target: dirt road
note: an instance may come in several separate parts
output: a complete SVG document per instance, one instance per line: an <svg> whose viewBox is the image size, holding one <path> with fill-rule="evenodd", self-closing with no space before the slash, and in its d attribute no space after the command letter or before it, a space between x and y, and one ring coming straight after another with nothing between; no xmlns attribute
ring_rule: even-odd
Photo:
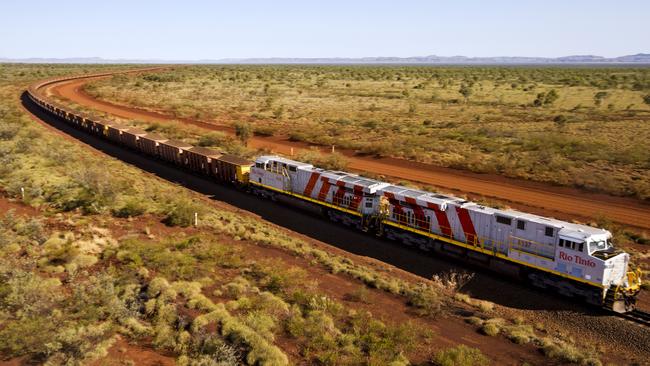
<svg viewBox="0 0 650 366"><path fill-rule="evenodd" d="M577 189L550 186L532 182L516 180L494 175L466 172L397 159L385 158L374 158L355 155L353 151L337 150L348 157L350 170L364 171L430 185L447 190L494 198L509 202L512 207L529 212L568 220L573 219L584 221L604 217L619 223L645 229L650 229L650 204L633 199L585 192ZM190 124L208 129L233 133L232 128L214 123L190 119L177 118L163 111L149 111L129 106L124 106L96 99L83 92L83 86L91 79L80 79L48 85L46 93L67 99L77 104L124 118L150 121L177 122ZM258 148L266 148L278 153L289 155L293 152L308 148L307 144L288 141L284 136L263 137L255 136L250 141L251 146Z"/></svg>

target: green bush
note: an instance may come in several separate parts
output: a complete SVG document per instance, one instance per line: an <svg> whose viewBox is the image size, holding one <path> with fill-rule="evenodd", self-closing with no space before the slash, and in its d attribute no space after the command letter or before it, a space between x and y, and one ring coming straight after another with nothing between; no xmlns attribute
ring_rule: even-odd
<svg viewBox="0 0 650 366"><path fill-rule="evenodd" d="M203 147L217 147L221 146L225 144L231 140L231 138L221 132L208 132L201 135L198 140L197 145Z"/></svg>
<svg viewBox="0 0 650 366"><path fill-rule="evenodd" d="M497 323L491 322L485 322L482 326L480 331L486 335L493 337L497 335L498 335L501 330L501 328Z"/></svg>
<svg viewBox="0 0 650 366"><path fill-rule="evenodd" d="M590 352L580 349L574 345L561 340L557 340L549 338L545 338L541 340L542 350L545 356L567 363L575 363L588 366L599 366L603 364Z"/></svg>
<svg viewBox="0 0 650 366"><path fill-rule="evenodd" d="M260 136L273 136L277 129L271 126L261 126L259 127L254 128L254 134Z"/></svg>
<svg viewBox="0 0 650 366"><path fill-rule="evenodd" d="M367 304L371 303L370 302L370 293L368 289L364 286L361 286L355 290L345 296L346 300L356 302Z"/></svg>
<svg viewBox="0 0 650 366"><path fill-rule="evenodd" d="M169 204L162 222L169 226L177 226L186 227L194 224L195 213L199 214L199 213L203 212L202 208L188 199L178 199Z"/></svg>
<svg viewBox="0 0 650 366"><path fill-rule="evenodd" d="M442 300L439 294L431 287L424 284L420 284L408 294L408 305L413 306L420 315L429 316L437 315L441 311L442 305Z"/></svg>
<svg viewBox="0 0 650 366"><path fill-rule="evenodd" d="M525 344L530 342L536 338L534 330L531 325L521 324L517 324L513 325L504 327L504 332L507 338L513 342L517 344Z"/></svg>
<svg viewBox="0 0 650 366"><path fill-rule="evenodd" d="M133 199L125 203L122 207L112 210L113 216L120 218L126 218L140 216L146 212L146 206L137 200Z"/></svg>
<svg viewBox="0 0 650 366"><path fill-rule="evenodd" d="M489 365L489 359L483 355L479 349L474 348L464 345L461 345L441 351L436 354L433 360L434 363L439 366L474 366Z"/></svg>

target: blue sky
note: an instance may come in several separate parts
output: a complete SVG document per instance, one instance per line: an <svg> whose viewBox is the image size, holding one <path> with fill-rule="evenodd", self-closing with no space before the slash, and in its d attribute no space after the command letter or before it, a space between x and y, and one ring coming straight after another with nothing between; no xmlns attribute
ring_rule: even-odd
<svg viewBox="0 0 650 366"><path fill-rule="evenodd" d="M390 1L307 1L216 1L186 0L172 1L102 0L5 0L0 7L0 57L77 57L191 59L213 59L233 57L332 57L452 55L481 56L545 56L550 57L580 54L615 56L650 51L650 0L576 0L416 1L412 0Z"/></svg>

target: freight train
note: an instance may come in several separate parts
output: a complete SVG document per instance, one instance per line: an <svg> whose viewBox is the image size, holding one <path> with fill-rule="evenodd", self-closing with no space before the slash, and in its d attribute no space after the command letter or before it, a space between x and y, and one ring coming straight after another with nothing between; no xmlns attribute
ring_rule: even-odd
<svg viewBox="0 0 650 366"><path fill-rule="evenodd" d="M630 270L630 255L613 246L611 233L606 230L507 209L496 209L448 195L433 193L388 183L345 172L321 169L309 164L277 156L260 156L254 161L174 140L152 133L74 111L49 99L38 90L46 85L70 78L43 81L28 88L28 97L41 108L79 129L224 184L232 184L262 198L285 199L314 207L330 220L431 252L440 253L520 276L533 286L553 290L568 297L581 297L587 302L618 312L633 311L641 286L640 270Z"/></svg>

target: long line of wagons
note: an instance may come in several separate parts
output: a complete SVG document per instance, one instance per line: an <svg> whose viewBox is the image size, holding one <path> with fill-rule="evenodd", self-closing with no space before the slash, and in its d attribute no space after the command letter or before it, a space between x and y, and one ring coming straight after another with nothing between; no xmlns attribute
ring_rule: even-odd
<svg viewBox="0 0 650 366"><path fill-rule="evenodd" d="M71 78L46 80L29 88L28 95L40 107L77 128L222 183L232 184L265 198L282 199L316 207L331 220L429 251L442 253L520 276L536 287L552 289L563 295L584 298L586 302L620 312L630 311L634 308L641 285L640 271L630 269L629 255L613 246L611 233L606 230L507 209L496 209L451 196L427 192L380 181L345 172L321 169L309 164L275 156L260 156L254 161L202 147L195 147L182 141L168 139L160 135L74 111L49 99L39 92L43 86Z"/></svg>

